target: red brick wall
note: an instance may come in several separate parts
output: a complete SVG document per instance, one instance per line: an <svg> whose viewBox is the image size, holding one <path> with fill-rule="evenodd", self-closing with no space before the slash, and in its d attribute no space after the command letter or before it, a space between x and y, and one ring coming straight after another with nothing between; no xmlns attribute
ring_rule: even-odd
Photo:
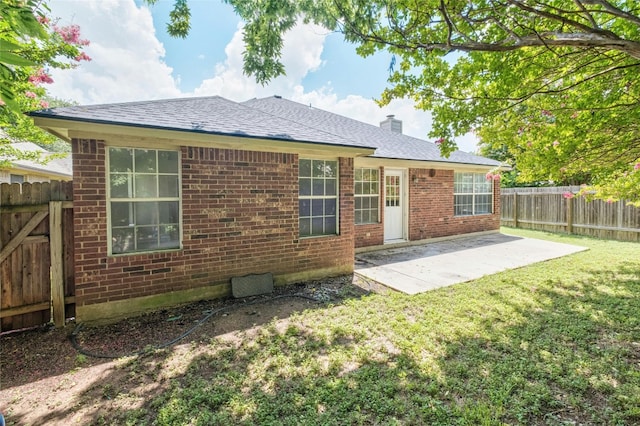
<svg viewBox="0 0 640 426"><path fill-rule="evenodd" d="M383 222L372 224L361 224L355 225L355 234L356 248L373 246L380 245L384 244L383 226ZM383 211L381 209L381 214L382 216ZM384 219L381 217L381 222Z"/></svg>
<svg viewBox="0 0 640 426"><path fill-rule="evenodd" d="M454 186L453 182L454 176L454 170L435 170L435 176L429 176L429 169L409 169L409 192L410 202L409 225L409 234L410 240L416 240L448 236L499 229L500 223L500 216L499 207L500 197L499 182L494 183L494 214L471 216L454 216ZM414 176L418 179L418 183L413 183Z"/></svg>
<svg viewBox="0 0 640 426"><path fill-rule="evenodd" d="M428 169L410 169L408 173L409 207L409 237L411 241L499 229L500 223L500 186L498 181L494 185L494 213L490 215L485 215L458 217L454 216L453 186L454 170L435 170L435 175L430 177ZM380 223L375 224L355 225L355 239L357 248L384 244L384 232L383 228L384 218L384 204L381 196L380 213ZM383 173L381 171L381 189L384 181ZM417 183L412 182L415 176Z"/></svg>
<svg viewBox="0 0 640 426"><path fill-rule="evenodd" d="M108 256L107 226L105 146L102 141L73 139L74 230L76 257L76 301L79 306L190 289L227 282L232 277L255 273L271 272L277 276L338 267L353 268L354 245L353 228L353 159L340 159L340 236L298 239L298 155L187 147L181 148L183 250L130 255Z"/></svg>

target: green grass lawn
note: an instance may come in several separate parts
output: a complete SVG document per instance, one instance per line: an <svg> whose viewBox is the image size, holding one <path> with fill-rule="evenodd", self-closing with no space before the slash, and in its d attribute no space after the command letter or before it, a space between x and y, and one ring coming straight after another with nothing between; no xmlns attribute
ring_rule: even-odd
<svg viewBox="0 0 640 426"><path fill-rule="evenodd" d="M122 423L195 424L372 425L419 424L464 425L539 424L559 425L590 424L640 424L640 244L505 229L505 233L585 246L588 251L415 296L395 294L347 298L343 303L302 312L283 322L276 319L239 344L215 339L205 346L193 344L188 352L177 355L168 350L152 373L166 384L141 408L113 413ZM122 366L133 372L151 368L140 359ZM486 257L492 256L491 247L486 248Z"/></svg>

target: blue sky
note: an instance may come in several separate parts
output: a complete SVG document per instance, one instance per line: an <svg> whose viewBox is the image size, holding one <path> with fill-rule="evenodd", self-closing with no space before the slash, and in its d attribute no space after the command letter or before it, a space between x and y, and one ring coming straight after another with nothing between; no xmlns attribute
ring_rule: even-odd
<svg viewBox="0 0 640 426"><path fill-rule="evenodd" d="M191 0L192 21L190 34L185 40L168 36L164 29L174 1L160 0L151 10L158 39L164 44L166 51L165 60L181 78L180 87L184 90L194 90L207 75L208 70L225 59L224 49L232 34L237 30L240 19L235 15L231 6L218 0ZM390 54L383 52L370 57L364 58L355 53L356 46L345 42L341 34L329 33L325 39L322 55L323 65L321 70L307 74L302 80L304 87L317 88L322 87L330 83L333 90L340 98L351 94L356 94L369 98L376 98L386 86L389 65L391 58ZM136 4L142 5L142 1L136 0Z"/></svg>
<svg viewBox="0 0 640 426"><path fill-rule="evenodd" d="M51 18L59 18L59 25L79 24L83 36L92 42L85 50L93 60L73 70L55 71L50 91L51 95L85 104L120 102L181 97L218 95L238 102L257 97L276 95L376 125L391 113L403 121L404 133L426 140L436 140L427 136L432 120L427 112L414 110L411 100L397 100L381 110L373 101L387 85L388 69L391 58L386 51L364 59L355 53L355 46L344 42L342 36L311 25L299 25L286 36L283 59L288 75L276 79L264 87L242 73L242 56L241 23L230 6L219 0L189 0L192 11L191 32L186 39L169 38L165 30L173 0L159 0L151 9L142 4L141 0L50 0ZM466 137L459 140L461 150L470 151L475 150L475 138Z"/></svg>

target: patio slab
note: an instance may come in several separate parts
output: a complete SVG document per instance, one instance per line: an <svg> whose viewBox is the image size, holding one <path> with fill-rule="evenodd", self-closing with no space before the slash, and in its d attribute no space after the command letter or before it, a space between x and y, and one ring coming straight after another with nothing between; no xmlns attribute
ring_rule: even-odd
<svg viewBox="0 0 640 426"><path fill-rule="evenodd" d="M389 288L408 294L416 294L439 288L480 278L484 276L584 251L589 248L566 244L495 233L434 242L422 245L391 248L377 251L356 254L355 274L365 281L370 280Z"/></svg>

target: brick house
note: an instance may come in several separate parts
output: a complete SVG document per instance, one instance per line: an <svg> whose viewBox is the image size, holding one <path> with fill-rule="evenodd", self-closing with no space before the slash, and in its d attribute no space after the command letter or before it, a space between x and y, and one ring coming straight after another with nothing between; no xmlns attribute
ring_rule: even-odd
<svg viewBox="0 0 640 426"><path fill-rule="evenodd" d="M0 166L0 183L21 183L48 182L52 180L67 181L72 180L71 155L57 153L55 157L49 158L51 153L46 151L39 146L31 142L12 142L11 147L19 151L26 152L37 153L42 162L23 159L10 161L8 165ZM0 130L0 137L4 136Z"/></svg>
<svg viewBox="0 0 640 426"><path fill-rule="evenodd" d="M401 122L390 116L378 127L276 97L237 103L218 97L193 98L60 108L30 113L37 125L71 142L73 162L76 316L79 321L102 320L180 303L229 295L231 277L272 272L276 285L353 272L354 252L388 244L400 244L468 233L496 232L500 226L499 183L485 180L485 173L500 166L496 161L457 151L448 158L441 158L437 145L401 134Z"/></svg>

